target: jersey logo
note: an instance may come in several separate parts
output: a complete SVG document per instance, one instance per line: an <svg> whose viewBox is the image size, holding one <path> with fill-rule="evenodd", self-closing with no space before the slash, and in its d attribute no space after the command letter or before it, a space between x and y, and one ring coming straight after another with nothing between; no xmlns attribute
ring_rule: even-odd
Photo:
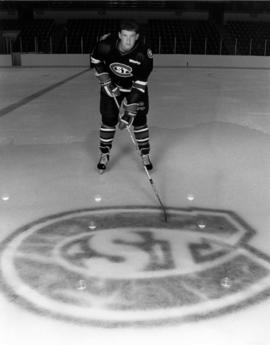
<svg viewBox="0 0 270 345"><path fill-rule="evenodd" d="M111 71L118 76L123 77L129 77L133 76L132 72L132 68L129 66L121 63L115 62L116 63L111 63L109 67L110 67Z"/></svg>

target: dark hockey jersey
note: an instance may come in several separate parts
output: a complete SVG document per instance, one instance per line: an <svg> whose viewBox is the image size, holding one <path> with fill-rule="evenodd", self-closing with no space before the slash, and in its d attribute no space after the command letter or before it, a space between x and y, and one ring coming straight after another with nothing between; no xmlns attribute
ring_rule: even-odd
<svg viewBox="0 0 270 345"><path fill-rule="evenodd" d="M108 72L111 78L112 83L120 87L120 91L131 93L132 101L136 101L140 98L140 94L145 92L148 78L153 68L153 58L151 49L144 45L140 39L136 42L134 46L130 51L124 53L118 50L119 41L119 37L109 34L107 34L98 42L93 51L90 58L91 67L94 67L98 73Z"/></svg>

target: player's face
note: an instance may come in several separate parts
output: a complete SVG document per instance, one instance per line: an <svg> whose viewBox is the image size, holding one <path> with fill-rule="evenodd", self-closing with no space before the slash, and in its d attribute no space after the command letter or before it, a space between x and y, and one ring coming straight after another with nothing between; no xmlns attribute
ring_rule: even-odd
<svg viewBox="0 0 270 345"><path fill-rule="evenodd" d="M124 51L128 51L132 49L134 46L139 36L135 31L121 30L121 32L119 32L120 44L120 50Z"/></svg>

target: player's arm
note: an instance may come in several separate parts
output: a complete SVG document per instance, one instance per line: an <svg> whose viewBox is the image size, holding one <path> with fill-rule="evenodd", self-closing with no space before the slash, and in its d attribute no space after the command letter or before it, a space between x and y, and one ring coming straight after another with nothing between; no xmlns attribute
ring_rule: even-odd
<svg viewBox="0 0 270 345"><path fill-rule="evenodd" d="M118 95L119 93L119 88L112 84L111 78L107 70L105 62L106 61L106 57L110 54L110 45L106 42L103 41L104 39L98 43L94 49L90 56L90 66L96 70L95 74L101 86L101 87L108 96L113 97Z"/></svg>
<svg viewBox="0 0 270 345"><path fill-rule="evenodd" d="M148 79L153 69L153 60L152 53L150 49L146 49L148 50L144 53L140 53L137 58L141 63L136 72L131 92L128 97L129 104L130 103L135 103L139 102L143 94L145 93L148 81Z"/></svg>
<svg viewBox="0 0 270 345"><path fill-rule="evenodd" d="M140 53L138 59L141 63L136 73L131 92L126 98L127 101L124 103L124 107L125 113L121 120L126 126L131 126L132 123L137 114L139 103L143 95L145 94L149 76L153 69L153 62L152 53L149 48L145 54Z"/></svg>

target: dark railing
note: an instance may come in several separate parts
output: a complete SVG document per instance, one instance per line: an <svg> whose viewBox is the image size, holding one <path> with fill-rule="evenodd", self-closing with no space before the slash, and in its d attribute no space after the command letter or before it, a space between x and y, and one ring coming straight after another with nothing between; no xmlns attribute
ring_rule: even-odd
<svg viewBox="0 0 270 345"><path fill-rule="evenodd" d="M270 39L257 39L221 38L217 41L210 37L198 38L191 35L186 38L174 36L169 39L161 36L149 37L144 37L144 41L151 41L151 46L154 54L185 54L220 55L245 55L270 56ZM36 36L25 39L20 37L14 41L4 37L0 38L0 54L10 54L14 52L27 53L39 53L52 54L56 53L71 54L88 54L93 48L99 37L93 37L89 38L82 36L76 38L65 35L57 45L56 40L53 35L46 38L41 38Z"/></svg>

